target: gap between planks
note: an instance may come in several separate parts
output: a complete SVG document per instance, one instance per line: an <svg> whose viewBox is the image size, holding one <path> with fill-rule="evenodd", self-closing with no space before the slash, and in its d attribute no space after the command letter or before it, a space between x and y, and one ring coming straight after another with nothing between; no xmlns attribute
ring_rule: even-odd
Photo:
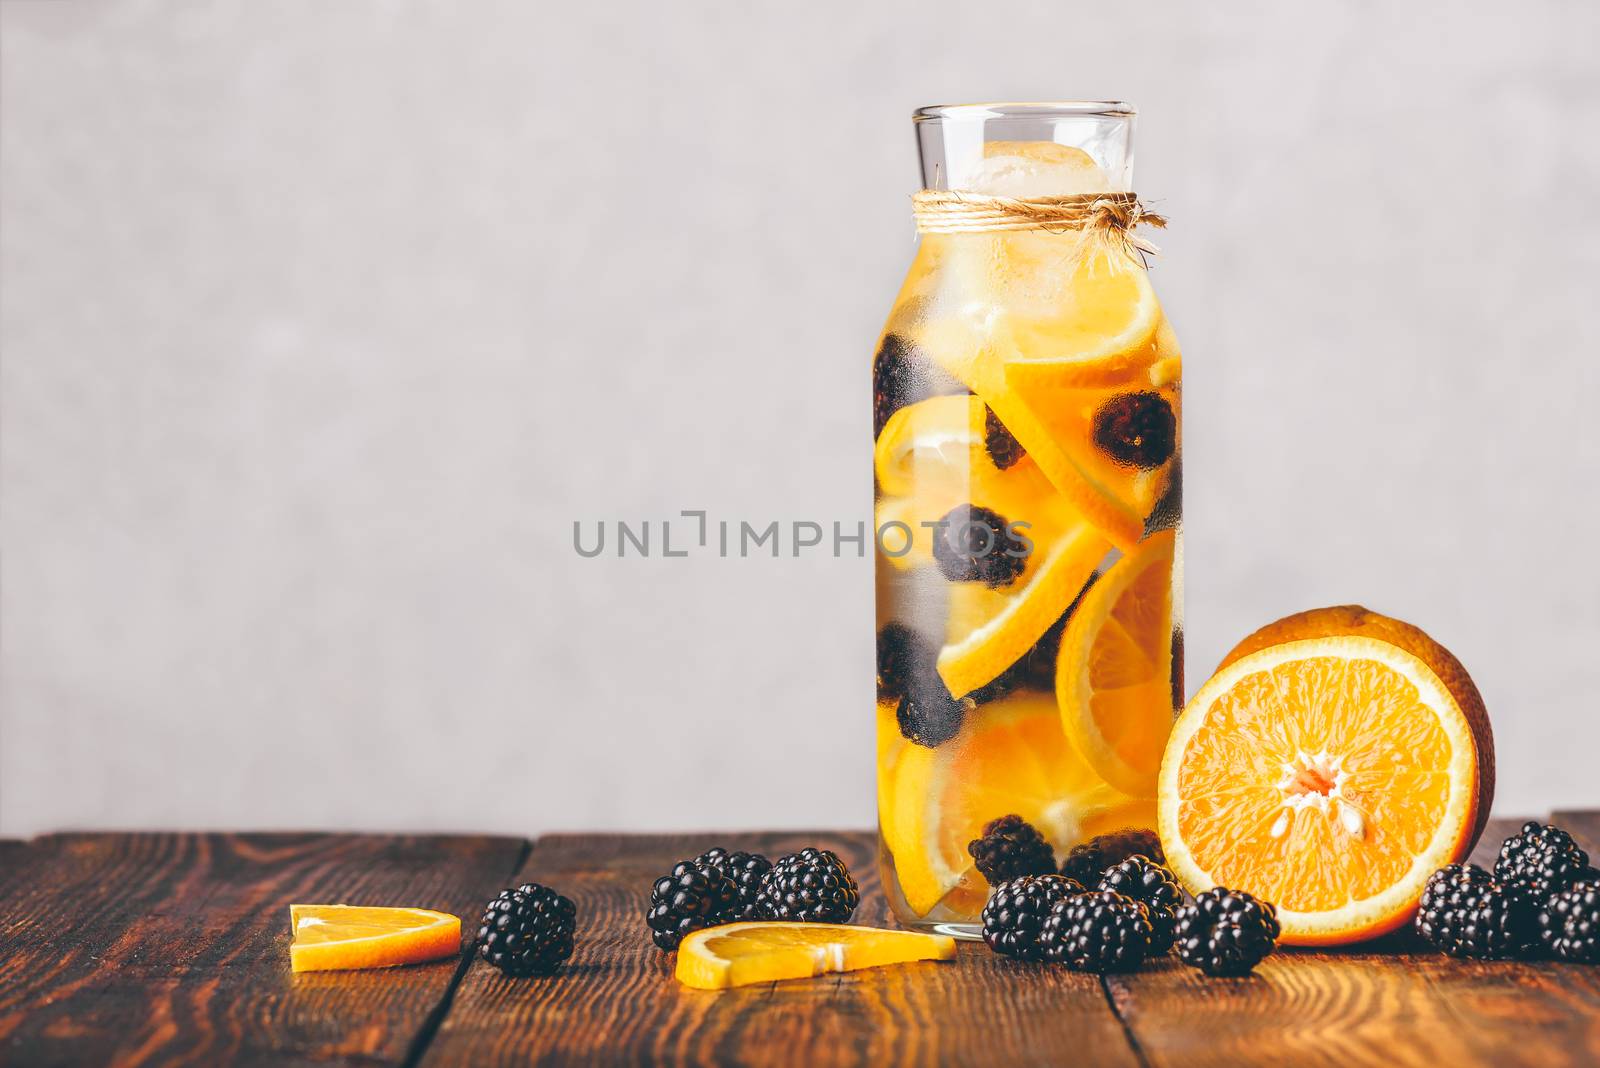
<svg viewBox="0 0 1600 1068"><path fill-rule="evenodd" d="M457 990L477 957L477 948L475 938L471 948L462 954L450 981L436 1004L424 1019L400 1063L401 1068L417 1068L452 1007ZM524 837L521 841L521 846L503 881L510 882L521 870L534 847L534 840ZM477 920L471 916L462 918L475 926Z"/></svg>

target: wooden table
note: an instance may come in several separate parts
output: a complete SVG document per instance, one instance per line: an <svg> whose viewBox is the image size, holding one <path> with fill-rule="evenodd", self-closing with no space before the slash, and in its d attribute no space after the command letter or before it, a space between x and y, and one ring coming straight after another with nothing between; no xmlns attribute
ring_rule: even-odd
<svg viewBox="0 0 1600 1068"><path fill-rule="evenodd" d="M529 842L512 838L249 834L69 834L0 844L0 1065L311 1063L405 1064L582 1063L1264 1065L1531 1065L1600 1063L1600 967L1454 961L1402 941L1343 952L1280 951L1246 980L1210 980L1170 959L1136 974L1108 979L1008 961L965 943L957 963L925 963L714 993L682 989L672 978L672 957L650 946L640 917L651 879L674 861L718 842L775 856L806 844L822 844L844 855L864 888L860 923L890 923L874 869L871 835L853 832L670 836L552 835ZM288 903L300 901L419 905L456 912L470 929L483 903L502 887L531 879L553 885L578 901L580 925L576 955L562 976L543 980L509 980L472 957L375 972L292 974L288 968ZM1600 856L1600 812L1556 817ZM1516 823L1496 820L1478 852L1483 863Z"/></svg>

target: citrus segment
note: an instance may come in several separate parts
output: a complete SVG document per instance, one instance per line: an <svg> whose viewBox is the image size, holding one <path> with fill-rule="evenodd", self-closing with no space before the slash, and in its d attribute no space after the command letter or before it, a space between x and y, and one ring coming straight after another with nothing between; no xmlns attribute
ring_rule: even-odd
<svg viewBox="0 0 1600 1068"><path fill-rule="evenodd" d="M914 913L923 916L974 875L967 844L981 835L984 823L1013 812L1037 827L1059 852L1088 837L1129 826L1151 826L1154 803L1128 796L1105 783L1068 745L1054 701L1046 694L1020 692L977 708L957 738L936 749L909 744L900 752L891 775L880 782L880 816L883 839L893 858L900 891Z"/></svg>
<svg viewBox="0 0 1600 1068"><path fill-rule="evenodd" d="M1176 539L1171 530L1154 534L1092 584L1066 626L1057 665L1056 694L1066 735L1100 775L1122 791L1138 796L1153 796L1164 747L1174 719L1172 671L1172 576Z"/></svg>
<svg viewBox="0 0 1600 1068"><path fill-rule="evenodd" d="M1477 749L1479 788L1482 797L1471 841L1475 845L1488 819L1493 800L1496 777L1492 727L1482 697L1463 665L1450 651L1418 627L1354 604L1316 609L1295 614L1265 626L1243 639L1223 660L1219 669L1250 653L1288 641L1335 635L1357 635L1371 637L1393 644L1424 661L1451 694L1472 727Z"/></svg>
<svg viewBox="0 0 1600 1068"><path fill-rule="evenodd" d="M1007 357L1007 376L1025 395L1036 389L1105 386L1125 383L1154 363L1160 354L1156 341L1162 314L1143 265L1114 249L1076 242L1064 248L1060 238L1036 238L1029 245L1008 250L1014 266L1056 281L1059 287L1048 309L1038 314L1017 314L1016 302L1009 302L1006 320L1015 349Z"/></svg>
<svg viewBox="0 0 1600 1068"><path fill-rule="evenodd" d="M455 955L461 949L460 922L456 916L424 909L330 905L291 905L291 969L295 971L377 968L421 962Z"/></svg>
<svg viewBox="0 0 1600 1068"><path fill-rule="evenodd" d="M888 419L874 449L874 468L882 493L901 497L923 489L930 483L964 487L970 478L994 469L984 449L986 412L982 401L971 395L934 397L899 409Z"/></svg>
<svg viewBox="0 0 1600 1068"><path fill-rule="evenodd" d="M1487 741L1430 662L1384 640L1361 635L1333 634L1261 646L1229 660L1191 701L1174 730L1161 767L1159 801L1161 834L1170 864L1192 892L1223 884L1275 902L1288 944L1329 944L1361 940L1393 929L1408 921L1430 873L1470 853L1479 810L1488 806L1479 772L1479 750Z"/></svg>
<svg viewBox="0 0 1600 1068"><path fill-rule="evenodd" d="M1144 515L1118 497L1112 488L1099 483L1057 439L1057 433L1008 381L1003 355L1010 347L1002 317L975 304L958 315L946 316L920 330L917 341L940 367L965 385L988 406L1066 502L1080 513L1118 547L1127 548L1138 542L1144 528Z"/></svg>
<svg viewBox="0 0 1600 1068"><path fill-rule="evenodd" d="M1094 529L1081 523L1047 541L1037 541L1018 579L1008 586L992 588L981 582L956 583L950 590L946 643L938 656L938 671L952 694L965 695L994 679L1029 650L1071 604L1110 549L1110 544ZM1036 533L1048 537L1047 530Z"/></svg>
<svg viewBox="0 0 1600 1068"><path fill-rule="evenodd" d="M1174 383L1155 388L1146 386L1110 388L1043 389L1027 395L1034 410L1040 413L1040 423L1056 445L1094 485L1135 516L1148 517L1169 485L1180 448L1181 396ZM1143 443L1151 458L1138 464L1108 452L1099 440L1103 425L1113 437L1125 431L1116 430L1119 414L1141 412L1144 419L1161 419L1151 438Z"/></svg>
<svg viewBox="0 0 1600 1068"><path fill-rule="evenodd" d="M849 925L779 922L742 922L696 931L683 940L678 950L676 978L687 987L711 990L924 960L950 960L956 957L955 941L950 937Z"/></svg>
<svg viewBox="0 0 1600 1068"><path fill-rule="evenodd" d="M1050 484L1030 458L1024 456L1003 470L996 465L985 444L988 414L984 403L972 395L934 397L899 409L887 422L875 448L875 467L880 495L875 516L882 554L896 567L905 569L934 564L932 549L938 523L959 505L970 504L990 509L1007 518L1036 524L1061 511Z"/></svg>
<svg viewBox="0 0 1600 1068"><path fill-rule="evenodd" d="M994 587L983 581L942 582L937 594L947 605L947 635L937 666L951 694L962 696L988 683L1022 656L1066 610L1112 545L1061 501L1032 459L1025 455L1004 470L997 467L984 444L989 410L977 396L935 397L900 409L887 421L876 450L875 463L880 490L891 495L880 498L876 511L881 553L901 570L934 566L933 540L942 535L938 526L961 504L989 509L1022 531L1032 546L1014 579Z"/></svg>

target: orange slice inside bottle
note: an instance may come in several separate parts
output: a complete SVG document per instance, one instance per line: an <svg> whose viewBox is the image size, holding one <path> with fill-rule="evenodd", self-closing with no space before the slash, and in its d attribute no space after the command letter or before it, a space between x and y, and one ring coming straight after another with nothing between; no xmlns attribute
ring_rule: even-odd
<svg viewBox="0 0 1600 1068"><path fill-rule="evenodd" d="M1172 580L1176 539L1172 531L1156 533L1116 563L1090 587L1066 626L1057 663L1056 695L1066 736L1105 780L1133 796L1155 795L1157 775L1175 714L1172 675Z"/></svg>
<svg viewBox="0 0 1600 1068"><path fill-rule="evenodd" d="M1130 549L1143 535L1147 511L1119 490L1124 474L1108 481L1102 460L1081 444L1093 436L1083 432L1081 417L1077 426L1053 426L1009 379L1007 354L1018 351L1000 312L975 303L961 311L932 320L918 332L916 340L942 369L959 380L991 409L1065 501L1119 548ZM1151 362L1145 359L1133 371L1147 375ZM1060 401L1057 395L1043 397L1052 406ZM1146 348L1153 350L1154 322Z"/></svg>
<svg viewBox="0 0 1600 1068"><path fill-rule="evenodd" d="M1125 827L1152 825L1154 802L1128 796L1108 784L1074 753L1063 732L1059 713L1050 695L1021 691L980 707L954 739L937 749L908 744L900 752L891 773L880 784L880 826L905 902L917 915L925 915L963 883L977 878L967 846L990 820L1014 812L1040 829L1058 851L1089 837Z"/></svg>

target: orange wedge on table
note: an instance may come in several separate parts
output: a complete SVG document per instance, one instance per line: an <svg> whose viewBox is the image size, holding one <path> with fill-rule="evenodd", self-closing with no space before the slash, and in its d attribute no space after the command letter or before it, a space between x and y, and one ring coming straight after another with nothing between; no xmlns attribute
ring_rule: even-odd
<svg viewBox="0 0 1600 1068"><path fill-rule="evenodd" d="M1154 802L1133 798L1111 787L1074 753L1065 736L1054 700L1048 695L1021 691L980 707L953 740L935 749L906 743L890 765L880 770L880 824L902 896L917 915L928 915L941 901L951 902L954 913L968 917L982 904L985 889L966 847L989 821L1014 812L1038 828L1061 852L1084 838L1130 826L1151 826ZM965 893L975 900L950 901L952 893Z"/></svg>
<svg viewBox="0 0 1600 1068"><path fill-rule="evenodd" d="M1111 567L1088 590L1066 626L1057 663L1056 693L1067 738L1096 770L1119 789L1136 796L1153 796L1163 751L1175 717L1172 647L1175 534L1166 530L1152 536Z"/></svg>
<svg viewBox="0 0 1600 1068"><path fill-rule="evenodd" d="M290 905L293 939L290 949L292 971L380 968L426 961L457 955L461 947L460 920L454 915L424 909L335 905Z"/></svg>
<svg viewBox="0 0 1600 1068"><path fill-rule="evenodd" d="M955 959L955 940L949 937L851 925L784 922L742 922L696 931L683 940L677 953L676 977L685 986L711 990L917 961Z"/></svg>
<svg viewBox="0 0 1600 1068"><path fill-rule="evenodd" d="M1355 607L1306 612L1264 628L1240 644L1189 704L1172 733L1159 776L1160 833L1170 864L1192 892L1220 884L1276 903L1285 943L1315 945L1357 941L1391 931L1410 920L1429 874L1468 855L1484 825L1493 795L1493 743L1487 712L1465 669L1447 650L1413 626Z"/></svg>

